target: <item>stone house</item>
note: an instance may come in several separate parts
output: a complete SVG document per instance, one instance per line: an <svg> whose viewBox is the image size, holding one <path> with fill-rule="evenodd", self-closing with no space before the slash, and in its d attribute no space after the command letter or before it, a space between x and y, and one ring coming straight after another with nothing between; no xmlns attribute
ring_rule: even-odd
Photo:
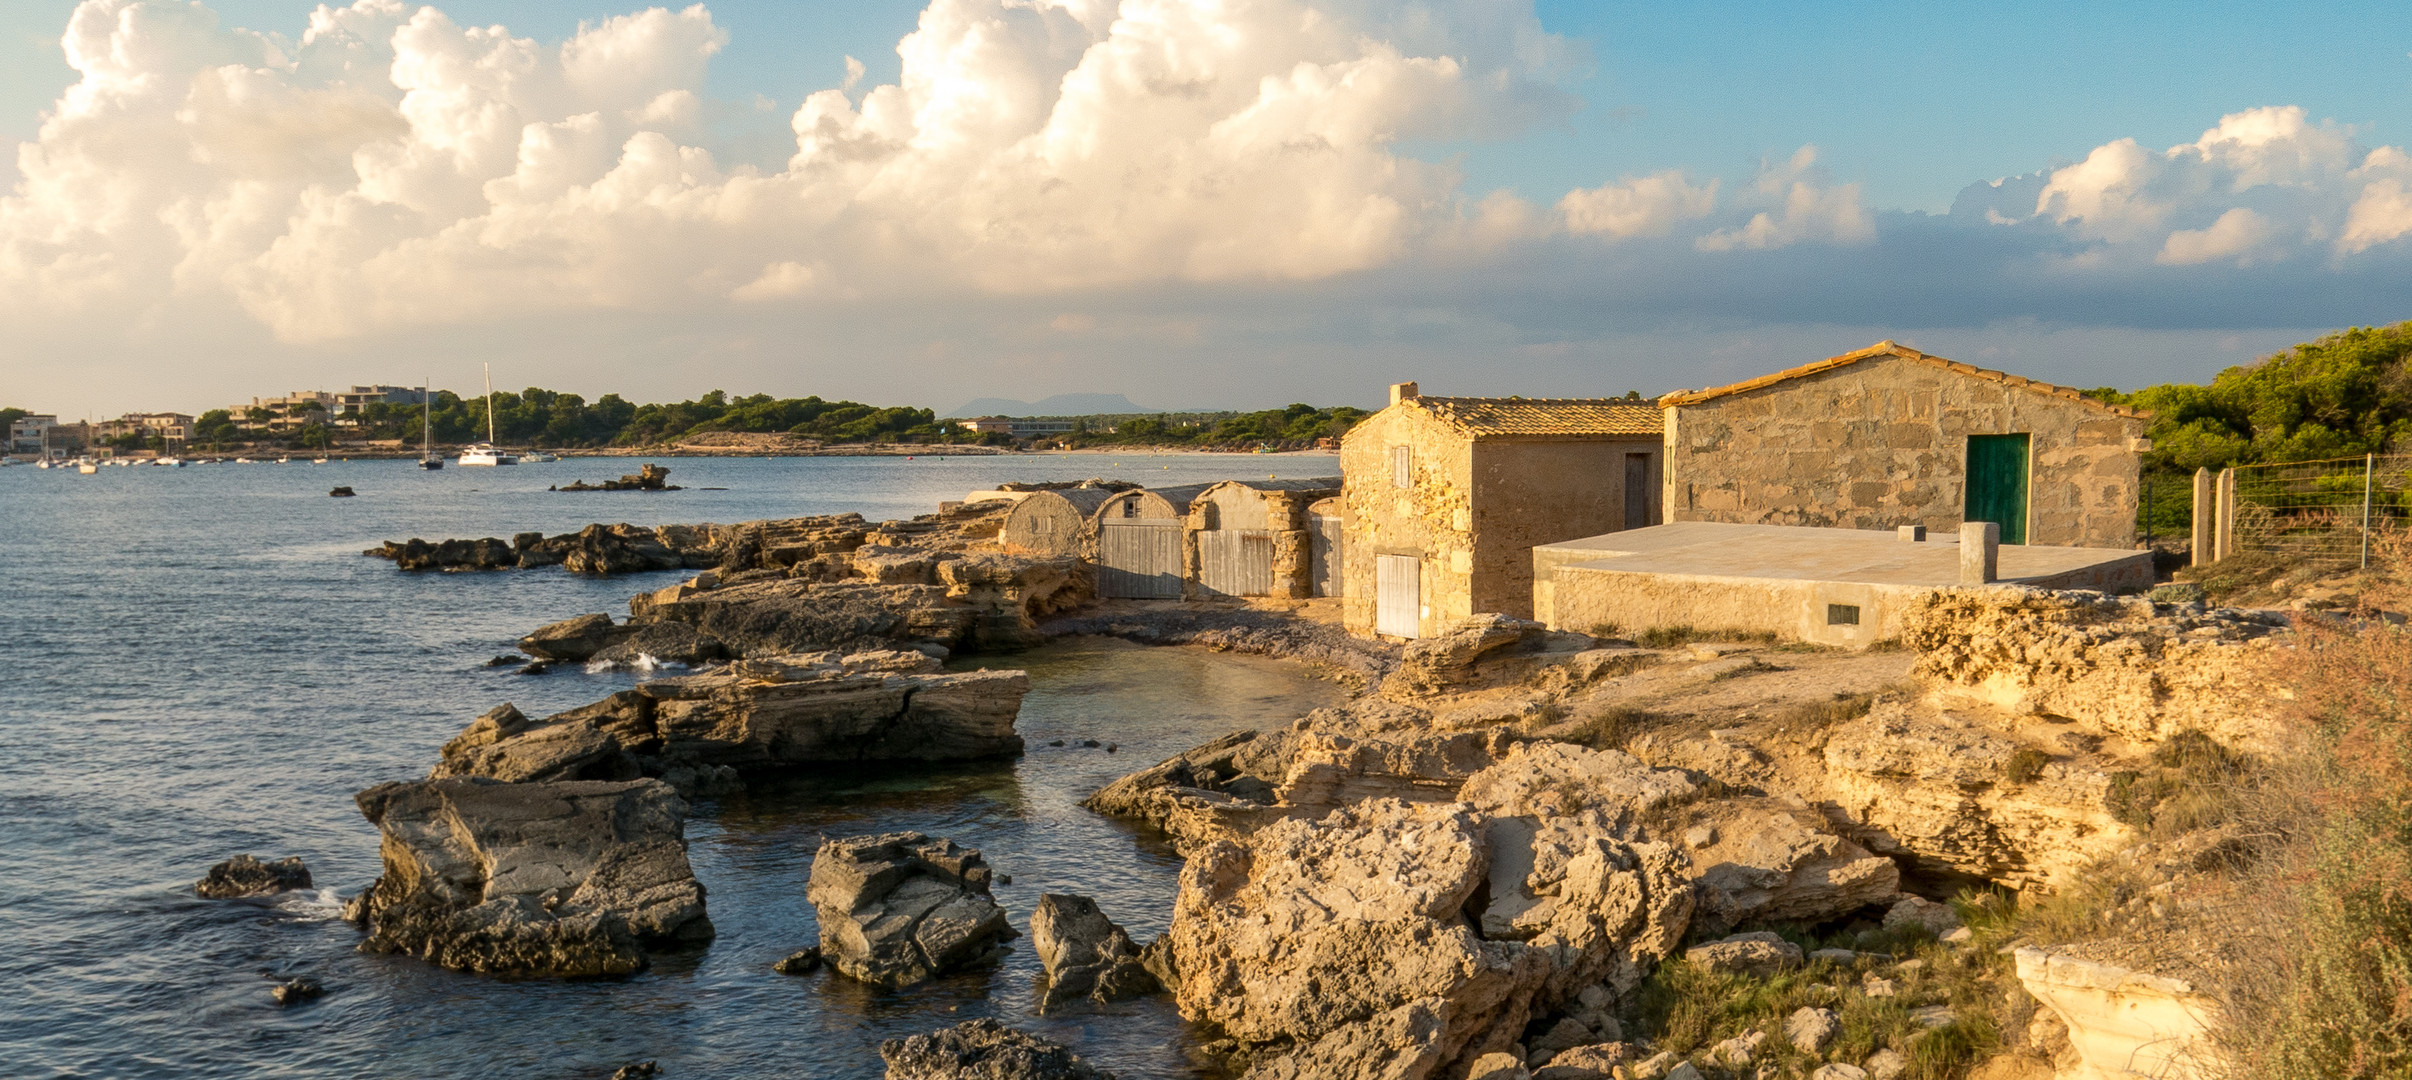
<svg viewBox="0 0 2412 1080"><path fill-rule="evenodd" d="M1408 382L1392 387L1392 405L1355 425L1341 441L1343 623L1353 632L1412 638L1432 634L1450 622L1479 612L1532 616L1533 547L1659 523L1663 419L1657 406L1641 400L1426 397Z"/></svg>
<svg viewBox="0 0 2412 1080"><path fill-rule="evenodd" d="M1098 588L1100 597L1176 599L1184 595L1183 542L1190 504L1211 485L1193 484L1154 489L1133 489L1112 495L1095 511L1094 520Z"/></svg>
<svg viewBox="0 0 2412 1080"><path fill-rule="evenodd" d="M2111 548L2133 547L2147 414L2087 398L2076 391L1933 356L1890 342L1728 386L1664 395L1665 520L1881 529L1917 524L1939 533L1955 533L1963 520L1999 523L2002 543Z"/></svg>

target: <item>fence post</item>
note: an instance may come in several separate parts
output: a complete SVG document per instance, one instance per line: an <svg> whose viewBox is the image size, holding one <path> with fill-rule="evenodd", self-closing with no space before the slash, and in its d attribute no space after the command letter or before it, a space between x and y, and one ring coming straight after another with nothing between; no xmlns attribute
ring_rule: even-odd
<svg viewBox="0 0 2412 1080"><path fill-rule="evenodd" d="M2192 528L2190 546L2190 565L2203 566L2215 561L2213 521L2216 507L2213 474L2206 468L2198 468L2193 478L2192 509Z"/></svg>
<svg viewBox="0 0 2412 1080"><path fill-rule="evenodd" d="M2237 554L2236 520L2237 504L2236 471L2233 466L2222 470L2217 480L2216 517L2214 524L2214 550L2213 561L2220 561Z"/></svg>
<svg viewBox="0 0 2412 1080"><path fill-rule="evenodd" d="M2366 571L2368 567L2370 544L2370 530L2372 511L2372 493L2375 458L2374 454L2366 454L2365 467L2365 486L2362 510L2360 568Z"/></svg>

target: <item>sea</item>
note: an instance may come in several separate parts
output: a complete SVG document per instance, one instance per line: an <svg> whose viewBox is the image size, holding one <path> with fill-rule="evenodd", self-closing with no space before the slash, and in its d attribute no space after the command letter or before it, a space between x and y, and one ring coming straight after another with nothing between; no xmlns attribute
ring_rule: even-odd
<svg viewBox="0 0 2412 1080"><path fill-rule="evenodd" d="M1030 749L1016 760L803 774L695 805L687 836L718 940L620 981L510 981L443 971L411 959L362 954L338 907L379 874L378 837L351 797L376 782L423 777L446 738L506 700L537 716L593 701L644 676L571 667L532 677L486 664L534 626L585 612L625 613L628 595L675 581L677 572L593 581L557 570L409 574L361 553L383 541L570 531L589 523L725 522L854 511L874 520L907 517L1001 482L1112 478L1147 484L1337 474L1330 455L669 458L674 492L554 493L548 487L632 472L639 460L614 457L427 473L401 461L0 470L0 1060L15 1077L602 1078L633 1062L656 1061L664 1078L878 1078L880 1042L987 1016L1064 1043L1123 1078L1206 1077L1197 1032L1160 996L1039 1016L1027 916L1042 891L1086 894L1143 942L1167 927L1180 861L1159 839L1076 805L1107 781L1237 728L1276 728L1344 693L1281 660L1074 638L1019 654L958 657L952 667L1020 667L1033 681L1018 723ZM771 964L819 937L804 885L823 837L917 829L980 848L1005 883L994 891L1025 935L1000 965L891 993L829 974L780 976ZM304 859L318 887L267 901L201 901L190 888L211 864L239 853ZM326 985L322 1000L278 1008L269 987L304 974Z"/></svg>

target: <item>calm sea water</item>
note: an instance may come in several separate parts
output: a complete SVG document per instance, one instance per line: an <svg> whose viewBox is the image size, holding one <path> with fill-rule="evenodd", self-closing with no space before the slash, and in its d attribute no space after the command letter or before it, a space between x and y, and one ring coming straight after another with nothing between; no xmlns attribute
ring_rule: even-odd
<svg viewBox="0 0 2412 1080"><path fill-rule="evenodd" d="M669 1077L878 1077L878 1041L989 1014L1068 1042L1126 1077L1189 1076L1192 1033L1159 998L1047 1019L1035 1016L1036 959L1025 937L1001 968L884 994L829 976L780 977L769 964L818 936L802 890L820 837L913 827L979 847L1014 883L995 890L1022 928L1040 891L1090 894L1143 941L1167 920L1178 865L1168 852L1074 804L1107 780L1227 730L1281 724L1339 693L1272 660L1088 640L957 665L1026 667L1034 681L1020 724L1032 750L1016 762L801 778L697 807L688 836L720 938L706 950L620 982L501 982L353 952L357 932L333 917L338 903L377 875L377 837L349 796L376 781L422 777L441 743L477 714L506 699L537 715L585 703L632 682L626 674L511 675L480 666L532 626L580 611L624 612L628 594L671 577L586 581L555 571L407 576L357 553L381 540L564 531L591 522L728 521L857 510L874 519L906 516L998 482L1108 476L1160 483L1336 472L1330 457L1076 457L926 459L688 459L669 462L683 493L552 494L546 485L616 476L636 463L617 459L423 474L406 461L64 471L0 468L0 678L0 1057L15 1075L97 1077L599 1077L632 1060L659 1059ZM239 852L304 857L322 890L267 904L196 900L188 887L211 863ZM325 1000L287 1011L269 1003L267 977L307 973L330 987ZM1117 741L1120 753L1076 748L1080 738Z"/></svg>

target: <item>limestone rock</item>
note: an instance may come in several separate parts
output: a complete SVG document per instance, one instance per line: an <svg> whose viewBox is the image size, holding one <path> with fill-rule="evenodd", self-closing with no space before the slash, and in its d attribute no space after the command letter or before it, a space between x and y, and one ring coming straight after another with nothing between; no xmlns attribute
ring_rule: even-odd
<svg viewBox="0 0 2412 1080"><path fill-rule="evenodd" d="M1623 751L1590 749L1558 742L1529 742L1516 745L1507 759L1468 777L1457 797L1486 815L1565 817L1596 809L1621 823L1697 793L1697 788L1681 771L1653 769Z"/></svg>
<svg viewBox="0 0 2412 1080"><path fill-rule="evenodd" d="M603 648L592 654L591 659L624 666L636 666L648 660L658 663L696 664L724 659L728 650L717 638L682 623L649 623L625 627Z"/></svg>
<svg viewBox="0 0 2412 1080"><path fill-rule="evenodd" d="M247 853L211 866L204 878L194 884L194 892L202 898L219 899L272 894L312 888L312 877L300 858L290 857L264 862Z"/></svg>
<svg viewBox="0 0 2412 1080"><path fill-rule="evenodd" d="M2184 729L2200 730L2229 745L2264 749L2279 734L2264 703L2278 696L2265 656L2285 622L2270 615L2076 591L1950 589L1924 596L1904 614L1903 642L1920 653L1915 675L1930 686L2017 712L2058 716L2093 734L2156 742Z"/></svg>
<svg viewBox="0 0 2412 1080"><path fill-rule="evenodd" d="M1700 905L1695 915L1696 933L1717 934L1748 922L1817 922L1839 917L1894 896L1900 882L1898 865L1836 834L1823 817L1809 808L1769 799L1744 798L1703 805L1698 812L1711 831L1707 842L1690 845Z"/></svg>
<svg viewBox="0 0 2412 1080"><path fill-rule="evenodd" d="M1744 1034L1723 1040L1712 1047L1708 1055L1710 1060L1730 1068L1738 1069L1750 1065L1760 1046L1766 1039L1766 1032L1754 1030Z"/></svg>
<svg viewBox="0 0 2412 1080"><path fill-rule="evenodd" d="M886 1080L1113 1080L1113 1074L1091 1066L1066 1047L1005 1026L992 1019L981 1018L930 1034L885 1041L880 1049Z"/></svg>
<svg viewBox="0 0 2412 1080"><path fill-rule="evenodd" d="M1161 990L1158 979L1146 969L1141 949L1088 898L1051 893L1042 895L1031 915L1031 937L1048 980L1040 1002L1042 1012L1084 997L1106 1002Z"/></svg>
<svg viewBox="0 0 2412 1080"><path fill-rule="evenodd" d="M1873 1080L1894 1080L1908 1071L1909 1059L1899 1052L1891 1049L1877 1051L1864 1062L1866 1074Z"/></svg>
<svg viewBox="0 0 2412 1080"><path fill-rule="evenodd" d="M683 829L688 805L667 785L657 781L518 783L468 778L376 785L355 796L363 814L381 830L384 874L346 907L345 916L368 932L363 951L406 953L445 967L489 974L568 977L629 974L647 964L646 950L700 944L713 936L702 887L688 866Z"/></svg>
<svg viewBox="0 0 2412 1080"><path fill-rule="evenodd" d="M1800 966L1803 961L1802 949L1771 932L1763 931L1730 935L1717 941L1692 947L1685 952L1686 961L1715 973L1732 973L1764 978Z"/></svg>
<svg viewBox="0 0 2412 1080"><path fill-rule="evenodd" d="M547 660L585 661L604 649L613 641L619 629L609 615L597 613L578 616L542 626L521 639L518 647L528 655Z"/></svg>
<svg viewBox="0 0 2412 1080"><path fill-rule="evenodd" d="M1627 1063L1632 1055L1632 1047L1620 1041L1579 1046L1560 1052L1549 1059L1547 1070L1580 1070L1600 1076L1610 1076L1616 1067Z"/></svg>
<svg viewBox="0 0 2412 1080"><path fill-rule="evenodd" d="M1214 1023L1245 1044L1297 1044L1281 1067L1258 1066L1265 1075L1322 1076L1308 1067L1322 1061L1357 1075L1421 1076L1460 1057L1503 1049L1521 1027L1548 960L1523 945L1483 941L1459 915L1481 882L1488 844L1477 820L1460 807L1377 801L1335 811L1321 821L1283 820L1258 831L1246 846L1222 840L1195 854L1184 869L1169 941L1183 1015ZM1499 1046L1476 1044L1486 1032Z"/></svg>
<svg viewBox="0 0 2412 1080"><path fill-rule="evenodd" d="M1480 1056L1470 1065L1466 1080L1531 1080L1531 1075L1524 1063L1513 1054L1502 1052L1495 1052Z"/></svg>
<svg viewBox="0 0 2412 1080"><path fill-rule="evenodd" d="M1962 928L1962 920L1951 905L1909 895L1890 907L1884 917L1882 926L1889 931L1895 931L1908 927L1917 927L1938 938L1953 930Z"/></svg>
<svg viewBox="0 0 2412 1080"><path fill-rule="evenodd" d="M1810 1075L1809 1080L1867 1080L1869 1073L1859 1066L1842 1063L1830 1063L1822 1066Z"/></svg>
<svg viewBox="0 0 2412 1080"><path fill-rule="evenodd" d="M1422 689L1436 689L1463 682L1471 673L1476 662L1488 654L1547 634L1545 624L1488 612L1459 620L1431 636L1417 639L1407 646L1397 673L1403 680Z"/></svg>
<svg viewBox="0 0 2412 1080"><path fill-rule="evenodd" d="M772 968L778 973L792 976L808 974L820 968L823 962L821 949L816 945L795 952L775 963Z"/></svg>
<svg viewBox="0 0 2412 1080"><path fill-rule="evenodd" d="M1840 1020L1833 1010L1811 1006L1802 1006L1786 1019L1784 1028L1787 1040L1797 1049L1813 1055L1822 1052L1827 1044L1841 1031Z"/></svg>
<svg viewBox="0 0 2412 1080"><path fill-rule="evenodd" d="M843 656L824 654L742 661L716 673L655 680L570 711L532 722L507 704L482 717L445 745L432 777L481 776L514 781L661 777L688 793L713 793L732 785L737 772L867 760L959 760L1012 754L1023 748L1013 726L1029 680L1019 671L926 672L934 663L920 653L880 652Z"/></svg>
<svg viewBox="0 0 2412 1080"><path fill-rule="evenodd" d="M2027 946L2016 952L2016 973L2024 989L2065 1025L2068 1043L2082 1063L2079 1074L2105 1077L2202 1075L2199 1059L2211 1050L2206 1018L2217 1015L2213 1004L2186 982Z"/></svg>
<svg viewBox="0 0 2412 1080"><path fill-rule="evenodd" d="M679 621L721 642L734 656L759 657L837 649L891 648L904 643L928 642L951 649L971 640L980 611L950 598L944 586L879 584L860 581L821 581L777 579L729 584L673 602L654 604L635 619L640 623Z"/></svg>
<svg viewBox="0 0 2412 1080"><path fill-rule="evenodd" d="M816 854L806 894L820 918L822 956L835 970L861 981L893 988L993 959L1013 931L989 890L992 873L979 852L916 831L827 840Z"/></svg>
<svg viewBox="0 0 2412 1080"><path fill-rule="evenodd" d="M287 1007L308 1002L323 996L325 992L323 984L316 978L304 975L284 981L271 988L271 998L278 1005Z"/></svg>

